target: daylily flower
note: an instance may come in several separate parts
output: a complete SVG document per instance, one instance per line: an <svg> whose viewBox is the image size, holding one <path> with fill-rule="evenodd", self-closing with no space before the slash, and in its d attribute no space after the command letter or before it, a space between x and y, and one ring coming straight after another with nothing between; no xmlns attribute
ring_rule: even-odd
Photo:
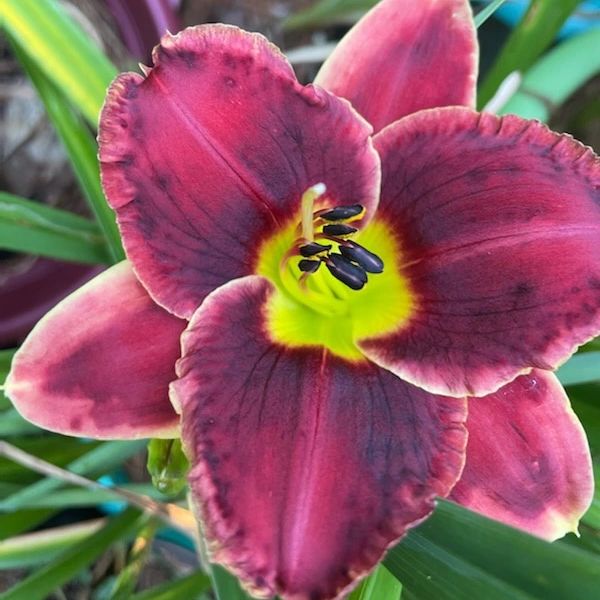
<svg viewBox="0 0 600 600"><path fill-rule="evenodd" d="M384 0L356 25L325 64L314 85L300 86L284 57L261 36L222 25L198 26L164 38L154 52L154 68L119 76L110 88L100 123L100 157L105 193L117 216L129 261L106 271L55 308L38 325L17 354L5 389L25 418L59 432L103 438L178 435L178 426L191 463L190 490L214 559L234 570L253 593L311 600L343 596L412 527L431 513L435 496L450 497L475 510L550 540L574 530L592 495L591 463L585 436L552 370L569 357L577 346L600 332L600 162L589 148L536 122L473 111L478 47L467 0Z"/></svg>

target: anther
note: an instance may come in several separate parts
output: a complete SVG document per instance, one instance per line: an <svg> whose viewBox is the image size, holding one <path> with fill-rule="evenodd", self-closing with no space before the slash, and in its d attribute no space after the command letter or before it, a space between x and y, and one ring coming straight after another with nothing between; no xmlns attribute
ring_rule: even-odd
<svg viewBox="0 0 600 600"><path fill-rule="evenodd" d="M364 211L364 207L358 203L353 205L336 207L332 209L317 213L317 216L327 221L345 221L362 215Z"/></svg>
<svg viewBox="0 0 600 600"><path fill-rule="evenodd" d="M310 260L304 259L299 261L298 266L300 270L304 273L315 273L320 266L321 262L318 260Z"/></svg>
<svg viewBox="0 0 600 600"><path fill-rule="evenodd" d="M338 223L332 224L324 225L322 229L323 233L327 235L334 236L343 236L350 235L356 232L358 229L345 224Z"/></svg>
<svg viewBox="0 0 600 600"><path fill-rule="evenodd" d="M381 258L357 243L349 240L344 242L339 248L340 251L343 256L359 265L366 271L370 273L383 273L384 264Z"/></svg>
<svg viewBox="0 0 600 600"><path fill-rule="evenodd" d="M340 254L335 253L331 253L324 261L330 273L337 279L352 289L359 290L363 288L367 281L367 274L363 268L353 263Z"/></svg>
<svg viewBox="0 0 600 600"><path fill-rule="evenodd" d="M326 245L315 242L311 242L306 244L299 247L300 254L304 257L311 257L319 254L324 253L330 250L332 246L330 245Z"/></svg>

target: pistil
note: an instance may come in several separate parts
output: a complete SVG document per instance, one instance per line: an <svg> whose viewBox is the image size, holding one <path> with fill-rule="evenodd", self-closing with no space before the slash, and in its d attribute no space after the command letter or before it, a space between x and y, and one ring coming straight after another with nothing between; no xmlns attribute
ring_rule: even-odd
<svg viewBox="0 0 600 600"><path fill-rule="evenodd" d="M312 242L314 239L314 218L313 213L314 201L326 192L326 185L323 183L317 183L306 190L302 196L301 203L302 227L302 237L308 242Z"/></svg>

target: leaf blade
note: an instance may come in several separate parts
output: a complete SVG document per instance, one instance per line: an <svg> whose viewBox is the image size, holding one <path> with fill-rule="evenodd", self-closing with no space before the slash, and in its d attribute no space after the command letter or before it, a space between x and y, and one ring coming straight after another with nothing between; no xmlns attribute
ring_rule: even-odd
<svg viewBox="0 0 600 600"><path fill-rule="evenodd" d="M562 0L558 2L554 0L532 0L524 17L512 32L478 90L478 102L480 107L485 106L494 95L501 84L508 75L514 71L525 73L542 53L551 43L565 21L577 6L580 0Z"/></svg>
<svg viewBox="0 0 600 600"><path fill-rule="evenodd" d="M68 104L65 95L52 82L19 45L16 41L12 39L12 47L21 65L35 87L51 121L64 146L75 174L89 206L105 236L113 263L118 262L125 257L116 223L115 216L105 199L101 184L97 156L97 145L87 126Z"/></svg>
<svg viewBox="0 0 600 600"><path fill-rule="evenodd" d="M4 249L83 263L109 263L110 259L103 236L93 222L65 211L18 197L4 192L0 192L0 247Z"/></svg>
<svg viewBox="0 0 600 600"><path fill-rule="evenodd" d="M106 526L83 541L72 546L63 552L53 561L18 583L6 592L0 595L0 600L43 600L58 587L71 579L99 556L112 544L121 539L130 537L134 532L140 529L147 520L147 516L141 516L138 510L130 509L110 520Z"/></svg>
<svg viewBox="0 0 600 600"><path fill-rule="evenodd" d="M39 67L68 97L95 128L102 104L107 86L117 73L116 69L97 46L93 44L77 24L69 18L56 0L4 0L0 4L0 24L19 44Z"/></svg>
<svg viewBox="0 0 600 600"><path fill-rule="evenodd" d="M403 541L390 551L384 562L391 572L402 581L405 587L418 597L434 597L440 600L467 600L480 597L491 600L516 599L562 600L567 597L592 600L597 593L597 585L600 575L600 559L590 553L571 548L564 544L551 544L488 519L450 502L440 500L434 514L419 527L411 531Z"/></svg>

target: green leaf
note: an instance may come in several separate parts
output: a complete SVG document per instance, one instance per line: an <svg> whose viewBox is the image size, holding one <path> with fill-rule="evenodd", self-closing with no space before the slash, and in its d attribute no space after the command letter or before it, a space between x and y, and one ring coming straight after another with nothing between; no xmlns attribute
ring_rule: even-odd
<svg viewBox="0 0 600 600"><path fill-rule="evenodd" d="M440 500L434 514L417 528L412 530L403 541L390 551L384 563L387 567L416 598L434 598L438 600L471 600L478 597L487 600L524 600L528 599L551 600L593 600L598 597L598 582L600 578L600 559L589 553L571 548L565 544L551 544L483 517L450 502Z"/></svg>
<svg viewBox="0 0 600 600"><path fill-rule="evenodd" d="M16 348L0 350L0 382L4 382L6 376L10 370L10 367L12 359L17 350Z"/></svg>
<svg viewBox="0 0 600 600"><path fill-rule="evenodd" d="M293 29L320 26L347 20L357 20L365 12L374 6L378 0L321 0L304 10L290 16L284 23L284 28ZM507 0L493 0L490 4L478 12L474 19L476 27L480 26Z"/></svg>
<svg viewBox="0 0 600 600"><path fill-rule="evenodd" d="M0 438L7 438L15 436L20 436L41 433L39 428L23 418L15 409L10 408L1 412L0 413Z"/></svg>
<svg viewBox="0 0 600 600"><path fill-rule="evenodd" d="M1 0L0 5L0 24L6 31L27 53L48 78L54 82L85 117L92 126L96 127L99 113L107 87L118 71L103 53L65 12L58 0Z"/></svg>
<svg viewBox="0 0 600 600"><path fill-rule="evenodd" d="M586 513L582 518L582 523L597 530L600 530L600 466L596 464L594 467L594 471L595 487L593 500L591 505Z"/></svg>
<svg viewBox="0 0 600 600"><path fill-rule="evenodd" d="M209 577L200 570L188 576L175 581L166 583L151 589L139 593L132 596L130 600L181 600L182 597L188 600L195 600L211 588L211 582Z"/></svg>
<svg viewBox="0 0 600 600"><path fill-rule="evenodd" d="M294 29L319 26L346 19L356 20L363 13L375 5L378 0L322 0L307 9L292 15L283 22L286 29Z"/></svg>
<svg viewBox="0 0 600 600"><path fill-rule="evenodd" d="M45 508L62 509L97 506L102 503L118 501L122 502L123 498L114 491L108 489L105 491L80 488L68 488L68 489L53 491L32 499L21 501L20 505L22 509ZM151 484L121 484L119 488L133 493L150 497L156 500L162 500L165 498Z"/></svg>
<svg viewBox="0 0 600 600"><path fill-rule="evenodd" d="M0 542L0 569L9 569L30 567L48 563L70 546L83 540L103 526L101 520L95 520L62 527L51 528L11 538Z"/></svg>
<svg viewBox="0 0 600 600"><path fill-rule="evenodd" d="M557 375L563 385L571 385L595 382L600 380L600 351L593 351L578 354L574 356L557 371Z"/></svg>
<svg viewBox="0 0 600 600"><path fill-rule="evenodd" d="M128 539L146 523L148 517L141 515L138 510L130 509L110 520L108 524L99 531L91 535L85 540L70 547L49 564L41 568L6 592L0 595L0 600L43 600L58 587L67 582L95 560L111 545L115 542L122 539Z"/></svg>
<svg viewBox="0 0 600 600"><path fill-rule="evenodd" d="M492 0L492 2L477 13L474 17L474 22L476 27L478 28L490 18L494 13L506 0Z"/></svg>
<svg viewBox="0 0 600 600"><path fill-rule="evenodd" d="M105 263L110 262L104 238L96 225L87 219L62 210L0 192L0 247L4 249L84 263Z"/></svg>
<svg viewBox="0 0 600 600"><path fill-rule="evenodd" d="M224 568L216 564L211 564L211 577L213 590L218 600L252 600L241 587L236 577Z"/></svg>
<svg viewBox="0 0 600 600"><path fill-rule="evenodd" d="M149 555L152 546L152 542L157 532L158 524L157 520L151 520L139 533L134 542L130 551L126 565L121 569L116 577L110 596L110 600L128 600L131 596L137 584L139 577Z"/></svg>
<svg viewBox="0 0 600 600"><path fill-rule="evenodd" d="M508 75L514 71L525 73L542 53L552 42L565 21L581 0L532 0L526 14L511 34L492 67L485 77L478 91L478 98L479 106L483 107L493 97L500 85Z"/></svg>
<svg viewBox="0 0 600 600"><path fill-rule="evenodd" d="M0 350L0 386L1 386L3 385L10 369L11 361L17 349L7 349L5 350ZM0 387L0 406L0 410L4 410L12 406L11 402L7 398Z"/></svg>
<svg viewBox="0 0 600 600"><path fill-rule="evenodd" d="M19 45L13 40L12 47L23 68L32 82L45 106L48 115L68 154L72 167L86 199L106 239L112 262L117 262L125 258L114 214L105 199L100 181L96 142L89 129L77 113L71 109L64 94L58 89Z"/></svg>
<svg viewBox="0 0 600 600"><path fill-rule="evenodd" d="M379 565L350 595L348 600L399 600L402 592L402 586L398 579L392 575L384 565Z"/></svg>
<svg viewBox="0 0 600 600"><path fill-rule="evenodd" d="M66 466L67 469L79 475L94 476L109 472L129 457L141 450L145 445L145 440L137 440L133 441L123 441L105 442ZM45 478L0 501L0 511L18 510L21 505L38 498L62 486L63 482L57 479ZM62 438L63 443L66 438ZM54 462L48 459L48 462Z"/></svg>
<svg viewBox="0 0 600 600"><path fill-rule="evenodd" d="M101 444L98 442L84 443L80 440L43 432L43 435L12 438L10 442L25 452L62 467L79 459ZM39 474L5 457L0 457L0 481L11 483L29 484L40 479ZM20 506L11 506L11 510L19 510ZM5 499L0 499L1 506Z"/></svg>
<svg viewBox="0 0 600 600"><path fill-rule="evenodd" d="M0 540L4 540L34 528L45 521L53 515L56 511L49 509L34 509L32 510L21 510L7 514L0 514Z"/></svg>
<svg viewBox="0 0 600 600"><path fill-rule="evenodd" d="M584 426L591 449L592 455L600 455L600 403L597 401L600 394L600 385L596 384L582 384L584 385L573 386L568 389L568 395L571 401L571 405Z"/></svg>
<svg viewBox="0 0 600 600"><path fill-rule="evenodd" d="M600 28L595 28L584 33L563 41L537 61L526 73L518 90L500 110L499 114L514 113L526 118L548 121L551 115L551 108L559 106L587 81L600 72L600 52L597 51L600 46Z"/></svg>

